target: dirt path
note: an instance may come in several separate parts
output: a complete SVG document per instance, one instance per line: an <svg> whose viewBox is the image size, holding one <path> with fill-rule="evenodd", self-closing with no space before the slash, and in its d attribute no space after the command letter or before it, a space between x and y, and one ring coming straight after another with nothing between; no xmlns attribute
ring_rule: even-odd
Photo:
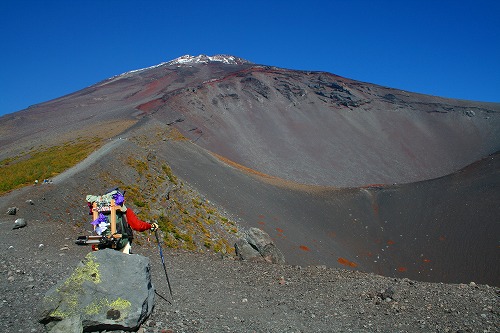
<svg viewBox="0 0 500 333"><path fill-rule="evenodd" d="M110 141L100 148L92 153L86 158L82 161L76 165L67 170L53 178L52 181L56 183L64 181L78 173L88 168L102 157L109 153L111 151L118 148L121 145L128 140L125 138L118 138L114 139L110 139Z"/></svg>

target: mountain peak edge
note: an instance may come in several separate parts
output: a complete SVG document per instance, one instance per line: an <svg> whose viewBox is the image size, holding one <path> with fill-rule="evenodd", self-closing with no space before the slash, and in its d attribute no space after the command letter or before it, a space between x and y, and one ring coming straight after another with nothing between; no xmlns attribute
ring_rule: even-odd
<svg viewBox="0 0 500 333"><path fill-rule="evenodd" d="M208 55L201 54L197 56L194 56L187 54L172 60L165 63L167 65L188 65L204 63L217 62L221 62L225 64L229 64L236 65L240 64L251 63L250 61L235 56L223 54L219 54L211 56L206 56Z"/></svg>

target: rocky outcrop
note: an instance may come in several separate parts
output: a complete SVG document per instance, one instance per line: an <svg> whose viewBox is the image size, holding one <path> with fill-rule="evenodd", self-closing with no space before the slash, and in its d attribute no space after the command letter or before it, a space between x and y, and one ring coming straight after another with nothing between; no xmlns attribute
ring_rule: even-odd
<svg viewBox="0 0 500 333"><path fill-rule="evenodd" d="M265 261L273 263L283 264L285 263L285 259L281 251L277 248L269 235L259 228L251 228L245 232L243 237L237 240L235 244L236 255L242 260L257 261Z"/></svg>
<svg viewBox="0 0 500 333"><path fill-rule="evenodd" d="M44 324L52 332L65 331L68 327L72 327L72 332L83 331L122 330L137 330L140 325L151 313L154 303L154 290L151 280L149 259L139 255L126 255L116 250L107 249L89 253L69 277L61 281L57 285L47 292L43 300L39 321Z"/></svg>

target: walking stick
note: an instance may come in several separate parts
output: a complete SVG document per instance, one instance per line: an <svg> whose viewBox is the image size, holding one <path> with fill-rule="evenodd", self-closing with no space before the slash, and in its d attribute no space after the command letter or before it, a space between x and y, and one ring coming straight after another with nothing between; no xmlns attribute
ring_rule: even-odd
<svg viewBox="0 0 500 333"><path fill-rule="evenodd" d="M155 234L157 241L159 249L160 255L164 270L168 286L171 297L172 297L172 291L169 279L166 268L162 249L158 235L158 229L156 229L155 232Z"/></svg>

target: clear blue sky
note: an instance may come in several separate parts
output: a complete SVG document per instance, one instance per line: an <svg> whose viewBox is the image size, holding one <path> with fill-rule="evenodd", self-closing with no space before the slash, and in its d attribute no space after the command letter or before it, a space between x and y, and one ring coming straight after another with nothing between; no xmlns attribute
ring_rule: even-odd
<svg viewBox="0 0 500 333"><path fill-rule="evenodd" d="M415 92L463 99L500 102L500 0L443 1L435 0L404 1L374 0L303 0L194 1L62 0L1 0L0 8L0 115L17 111L34 104L50 100L75 91L117 74L158 64L186 54L197 55L232 54L256 63L293 69L326 71L350 78Z"/></svg>

